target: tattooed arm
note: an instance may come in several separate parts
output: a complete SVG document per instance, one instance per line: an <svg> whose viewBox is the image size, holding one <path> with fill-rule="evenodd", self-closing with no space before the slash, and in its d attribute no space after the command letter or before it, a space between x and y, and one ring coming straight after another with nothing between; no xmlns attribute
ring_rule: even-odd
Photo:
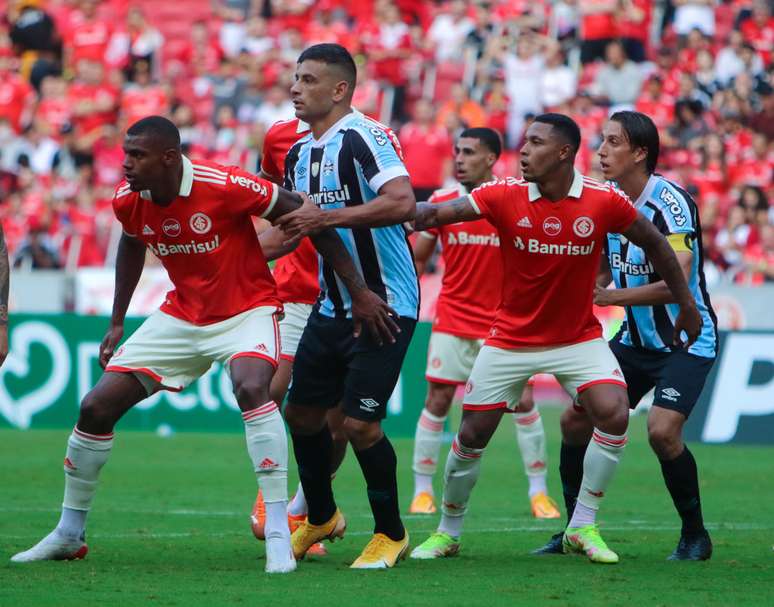
<svg viewBox="0 0 774 607"><path fill-rule="evenodd" d="M1 224L0 227L0 365L2 365L6 358L9 350L8 331L8 310L9 288L9 279L10 269L7 249L4 232Z"/></svg>
<svg viewBox="0 0 774 607"><path fill-rule="evenodd" d="M414 230L420 231L439 226L453 223L477 220L482 218L482 216L474 205L469 197L465 196L443 203L435 203L421 202L417 204L415 220L414 221Z"/></svg>

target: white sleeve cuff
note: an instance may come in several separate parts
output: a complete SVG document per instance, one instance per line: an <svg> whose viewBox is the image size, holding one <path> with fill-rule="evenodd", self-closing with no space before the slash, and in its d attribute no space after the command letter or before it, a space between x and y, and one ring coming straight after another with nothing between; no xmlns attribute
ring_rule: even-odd
<svg viewBox="0 0 774 607"><path fill-rule="evenodd" d="M274 207L277 201L279 193L278 190L278 186L272 182L270 182L273 189L272 194L271 200L268 206L265 211L261 214L260 218L266 218L270 214Z"/></svg>
<svg viewBox="0 0 774 607"><path fill-rule="evenodd" d="M478 215L482 215L481 211L474 198L472 194L468 194L467 197L471 205L475 211Z"/></svg>
<svg viewBox="0 0 774 607"><path fill-rule="evenodd" d="M378 193L382 186L389 181L395 178L402 176L409 176L405 166L401 165L392 167L378 173L369 181L369 186L374 192Z"/></svg>
<svg viewBox="0 0 774 607"><path fill-rule="evenodd" d="M436 240L437 236L426 231L422 231L418 232L419 237L420 236L431 240Z"/></svg>

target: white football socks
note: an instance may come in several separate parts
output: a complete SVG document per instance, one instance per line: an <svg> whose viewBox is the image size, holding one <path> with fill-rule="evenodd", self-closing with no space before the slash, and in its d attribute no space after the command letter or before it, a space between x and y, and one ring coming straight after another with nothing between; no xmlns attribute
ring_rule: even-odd
<svg viewBox="0 0 774 607"><path fill-rule="evenodd" d="M481 463L480 459L484 449L474 449L465 446L459 441L459 437L455 437L446 462L444 487L442 507L442 515L438 530L454 537L460 537L469 498L480 474Z"/></svg>
<svg viewBox="0 0 774 607"><path fill-rule="evenodd" d="M546 445L545 434L541 416L536 406L532 411L524 413L514 413L514 421L517 441L521 454L525 472L529 481L529 498L538 493L547 493L546 479L547 471Z"/></svg>
<svg viewBox="0 0 774 607"><path fill-rule="evenodd" d="M584 460L584 472L581 487L576 506L568 527L575 528L595 523L596 515L605 492L615 473L627 441L627 435L613 435L605 433L595 428L592 439L587 449Z"/></svg>
<svg viewBox="0 0 774 607"><path fill-rule="evenodd" d="M113 444L113 433L98 435L83 432L76 427L68 439L68 445L64 462L65 484L62 514L56 530L67 537L80 538L84 532L87 513L90 509L97 488L99 472L109 457Z"/></svg>
<svg viewBox="0 0 774 607"><path fill-rule="evenodd" d="M247 448L266 504L266 537L273 533L288 534L287 515L287 484L288 450L287 437L283 420L275 403L271 401L255 409L242 413L245 428Z"/></svg>
<svg viewBox="0 0 774 607"><path fill-rule="evenodd" d="M415 436L413 460L413 466L415 482L415 496L423 491L433 494L432 480L437 467L443 434L444 424L447 416L436 416L424 408L421 413L417 425Z"/></svg>
<svg viewBox="0 0 774 607"><path fill-rule="evenodd" d="M288 504L287 513L294 516L299 516L306 515L308 511L308 508L304 493L302 484L299 482L296 492Z"/></svg>

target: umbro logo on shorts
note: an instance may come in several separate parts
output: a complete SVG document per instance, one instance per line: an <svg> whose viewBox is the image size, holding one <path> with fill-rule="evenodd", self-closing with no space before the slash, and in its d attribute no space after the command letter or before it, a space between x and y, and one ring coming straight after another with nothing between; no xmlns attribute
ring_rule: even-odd
<svg viewBox="0 0 774 607"><path fill-rule="evenodd" d="M517 223L517 226L524 228L531 228L533 227L531 222L527 216L523 216Z"/></svg>
<svg viewBox="0 0 774 607"><path fill-rule="evenodd" d="M379 403L373 399L367 398L363 398L365 399L360 399L361 404L360 407L361 409L366 411L373 412L379 405Z"/></svg>
<svg viewBox="0 0 774 607"><path fill-rule="evenodd" d="M681 396L681 393L675 389L670 387L662 390L662 396L668 400L672 401L676 401L677 397Z"/></svg>

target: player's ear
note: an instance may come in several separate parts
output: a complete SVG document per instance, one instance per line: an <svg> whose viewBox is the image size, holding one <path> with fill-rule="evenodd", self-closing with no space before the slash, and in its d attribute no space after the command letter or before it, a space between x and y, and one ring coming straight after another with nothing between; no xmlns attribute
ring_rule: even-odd
<svg viewBox="0 0 774 607"><path fill-rule="evenodd" d="M342 101L347 98L350 94L350 85L345 79L336 83L334 87L333 100L338 103Z"/></svg>

